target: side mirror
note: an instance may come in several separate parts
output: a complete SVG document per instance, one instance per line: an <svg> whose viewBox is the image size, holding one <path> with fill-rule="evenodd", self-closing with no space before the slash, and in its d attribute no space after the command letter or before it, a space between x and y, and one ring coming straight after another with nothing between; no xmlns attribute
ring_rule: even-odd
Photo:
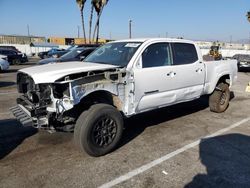
<svg viewBox="0 0 250 188"><path fill-rule="evenodd" d="M87 56L80 56L80 61L84 60L86 57Z"/></svg>

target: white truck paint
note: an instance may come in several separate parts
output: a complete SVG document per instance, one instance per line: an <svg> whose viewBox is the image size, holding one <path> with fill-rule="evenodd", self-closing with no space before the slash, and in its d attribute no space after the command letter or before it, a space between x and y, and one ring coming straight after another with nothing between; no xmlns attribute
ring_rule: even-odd
<svg viewBox="0 0 250 188"><path fill-rule="evenodd" d="M72 128L79 116L79 107L83 111L92 107L85 107L101 103L106 103L112 105L122 114L127 117L147 111L179 103L193 100L205 95L210 95L219 90L221 99L217 99L224 107L220 109L220 113L226 109L224 103L229 102L229 92L227 85L231 86L237 80L237 62L234 60L204 62L199 47L192 41L176 39L158 39L138 39L122 40L109 43L99 48L87 57L85 62L70 62L55 64L51 64L23 69L18 72L17 81L19 92L24 94L18 100L18 106L12 109L15 116L25 125L32 125L38 128L49 129L49 130L68 129L68 124ZM213 106L211 111L216 111L217 106ZM214 104L217 96L211 100ZM24 109L28 110L31 113L26 113Z"/></svg>

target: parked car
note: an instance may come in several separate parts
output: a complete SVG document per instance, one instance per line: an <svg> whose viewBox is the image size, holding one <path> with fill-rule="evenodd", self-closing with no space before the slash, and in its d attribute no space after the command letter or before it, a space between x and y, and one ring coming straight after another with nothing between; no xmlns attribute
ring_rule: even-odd
<svg viewBox="0 0 250 188"><path fill-rule="evenodd" d="M241 71L245 70L250 68L250 55L246 54L237 54L235 55L231 58L237 60L238 70Z"/></svg>
<svg viewBox="0 0 250 188"><path fill-rule="evenodd" d="M123 117L130 117L137 114L183 102L194 100L204 95L209 95L209 106L211 111L218 113L224 112L228 108L230 97L230 88L237 78L237 62L233 60L225 60L204 62L199 47L192 41L176 39L132 39L108 43L97 49L81 62L61 63L30 67L20 70L17 75L17 82L18 92L22 94L17 100L18 105L10 110L24 126L32 126L50 131L74 131L74 140L79 149L93 156L102 156L114 150L117 146L122 137L123 127Z"/></svg>
<svg viewBox="0 0 250 188"><path fill-rule="evenodd" d="M8 57L3 55L0 55L0 72L6 70L10 69L9 68L9 66Z"/></svg>
<svg viewBox="0 0 250 188"><path fill-rule="evenodd" d="M13 50L19 52L17 53L21 53L21 51L20 51L14 46L2 46L1 44L0 48L3 49Z"/></svg>
<svg viewBox="0 0 250 188"><path fill-rule="evenodd" d="M0 54L3 55L7 56L8 57L8 61L10 64L14 64L18 65L22 63L23 63L23 56L22 54L18 54L16 51L12 50L4 49L0 49Z"/></svg>
<svg viewBox="0 0 250 188"><path fill-rule="evenodd" d="M22 56L21 62L23 63L28 62L28 58L26 54L27 53L23 53L20 51L14 46L0 46L0 51L1 49L6 50L11 50L16 51L19 55L23 55Z"/></svg>
<svg viewBox="0 0 250 188"><path fill-rule="evenodd" d="M49 50L48 51L40 52L39 51L38 56L42 59L48 58L53 56L55 57L59 57L64 54L68 52L68 51L64 49L53 48Z"/></svg>
<svg viewBox="0 0 250 188"><path fill-rule="evenodd" d="M60 62L77 61L81 61L86 57L97 48L95 47L90 47L86 48L82 47L77 47L65 54L59 58L49 58L41 60L37 63L40 65L56 62Z"/></svg>
<svg viewBox="0 0 250 188"><path fill-rule="evenodd" d="M84 48L91 47L95 47L96 48L102 46L99 44L77 44L79 45L74 45L74 47L86 47Z"/></svg>
<svg viewBox="0 0 250 188"><path fill-rule="evenodd" d="M48 53L48 57L51 57L58 58L67 53L68 52L70 51L66 49L56 49L58 50L53 50L49 52Z"/></svg>

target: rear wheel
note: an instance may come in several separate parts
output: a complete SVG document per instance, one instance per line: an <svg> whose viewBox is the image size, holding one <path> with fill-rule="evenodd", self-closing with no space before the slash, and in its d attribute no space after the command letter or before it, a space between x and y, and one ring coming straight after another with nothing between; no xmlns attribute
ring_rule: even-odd
<svg viewBox="0 0 250 188"><path fill-rule="evenodd" d="M114 150L120 140L122 136L123 128L123 119L121 113L114 108L113 106L105 104L95 104L90 107L89 110L83 112L78 119L76 123L74 133L74 137L75 143L80 150L84 151L90 155L95 157L104 155Z"/></svg>
<svg viewBox="0 0 250 188"><path fill-rule="evenodd" d="M228 84L224 83L220 83L216 88L212 94L210 95L209 100L209 104L210 110L217 113L221 113L225 111L227 108L229 104L230 96L230 92Z"/></svg>
<svg viewBox="0 0 250 188"><path fill-rule="evenodd" d="M21 60L19 59L15 59L11 62L15 65L20 65L21 64Z"/></svg>

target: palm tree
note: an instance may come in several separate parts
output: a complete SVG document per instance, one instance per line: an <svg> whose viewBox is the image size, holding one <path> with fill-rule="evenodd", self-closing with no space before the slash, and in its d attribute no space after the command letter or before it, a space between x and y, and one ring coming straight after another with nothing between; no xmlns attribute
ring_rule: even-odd
<svg viewBox="0 0 250 188"><path fill-rule="evenodd" d="M250 11L249 11L246 16L247 16L249 23L250 21Z"/></svg>
<svg viewBox="0 0 250 188"><path fill-rule="evenodd" d="M86 0L76 0L77 5L78 4L80 11L82 23L82 26L84 38L84 42L86 45L86 36L85 29L84 20L83 11Z"/></svg>
<svg viewBox="0 0 250 188"><path fill-rule="evenodd" d="M97 14L97 19L94 30L93 37L93 42L95 38L95 34L96 36L96 43L98 43L99 35L99 28L100 18L102 14L103 10L105 6L106 4L107 6L108 0L95 0L93 5Z"/></svg>
<svg viewBox="0 0 250 188"><path fill-rule="evenodd" d="M97 3L97 0L91 0L91 9L89 23L89 43L91 43L92 26L93 16L95 4Z"/></svg>

